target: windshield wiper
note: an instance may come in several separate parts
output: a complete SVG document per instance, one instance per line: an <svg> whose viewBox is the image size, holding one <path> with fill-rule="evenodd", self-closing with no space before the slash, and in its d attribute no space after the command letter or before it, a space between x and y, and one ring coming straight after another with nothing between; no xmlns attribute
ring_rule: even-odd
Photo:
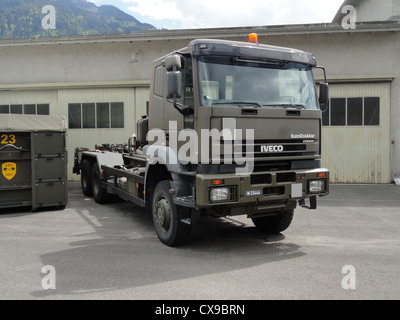
<svg viewBox="0 0 400 320"><path fill-rule="evenodd" d="M230 101L228 102L216 102L211 104L214 105L230 105L234 104L235 105L239 105L239 107L242 107L246 105L253 105L260 108L263 106L257 102L250 102L234 101Z"/></svg>
<svg viewBox="0 0 400 320"><path fill-rule="evenodd" d="M264 106L275 107L292 108L299 108L306 109L306 107L304 105L300 104L270 104L266 105L262 105Z"/></svg>

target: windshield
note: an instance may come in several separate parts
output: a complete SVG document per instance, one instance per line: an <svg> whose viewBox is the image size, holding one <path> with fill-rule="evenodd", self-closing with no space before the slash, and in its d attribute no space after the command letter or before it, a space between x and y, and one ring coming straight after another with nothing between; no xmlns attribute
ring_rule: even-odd
<svg viewBox="0 0 400 320"><path fill-rule="evenodd" d="M201 104L204 106L230 106L234 105L241 106L268 107L289 107L309 109L318 109L315 85L312 73L311 68L305 65L295 63L273 62L239 60L238 58L226 57L216 57L206 56L199 58L199 76Z"/></svg>

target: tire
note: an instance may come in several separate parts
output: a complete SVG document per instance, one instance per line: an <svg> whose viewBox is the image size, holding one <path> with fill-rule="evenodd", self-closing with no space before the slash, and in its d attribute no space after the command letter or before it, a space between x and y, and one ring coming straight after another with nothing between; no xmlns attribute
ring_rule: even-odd
<svg viewBox="0 0 400 320"><path fill-rule="evenodd" d="M285 231L290 225L293 219L294 213L294 209L290 210L286 210L281 214L272 216L256 218L251 218L254 224L258 230L264 233L272 234L276 234Z"/></svg>
<svg viewBox="0 0 400 320"><path fill-rule="evenodd" d="M86 159L82 161L81 172L81 184L82 190L84 195L89 197L93 196L92 181L92 174L93 162L87 159Z"/></svg>
<svg viewBox="0 0 400 320"><path fill-rule="evenodd" d="M102 183L101 177L100 170L97 164L98 163L94 163L92 169L92 180L91 178L92 184L92 191L95 202L99 204L103 204L109 202L110 198L110 196L108 193L106 188L103 188Z"/></svg>
<svg viewBox="0 0 400 320"><path fill-rule="evenodd" d="M172 195L169 193L170 187L170 183L167 179L158 183L155 189L152 199L152 213L153 223L158 237L161 242L166 245L172 247L184 244L190 238L192 226L181 222L181 214L186 208L179 207L174 204Z"/></svg>

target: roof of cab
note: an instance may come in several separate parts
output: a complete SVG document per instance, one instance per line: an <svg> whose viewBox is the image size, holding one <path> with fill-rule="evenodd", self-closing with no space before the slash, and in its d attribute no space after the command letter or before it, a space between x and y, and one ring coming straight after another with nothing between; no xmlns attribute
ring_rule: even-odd
<svg viewBox="0 0 400 320"><path fill-rule="evenodd" d="M261 44L258 43L216 40L197 39L190 42L189 46L191 49L194 57L205 55L223 55L232 56L244 59L267 60L303 63L312 66L316 66L316 61L313 55L310 53L295 49Z"/></svg>

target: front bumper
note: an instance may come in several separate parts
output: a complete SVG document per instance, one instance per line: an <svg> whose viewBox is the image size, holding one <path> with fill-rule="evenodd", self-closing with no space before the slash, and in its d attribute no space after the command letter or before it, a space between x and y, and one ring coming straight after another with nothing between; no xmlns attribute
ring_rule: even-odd
<svg viewBox="0 0 400 320"><path fill-rule="evenodd" d="M290 202L291 203L317 196L325 196L329 194L329 171L326 169L315 169L311 170L282 171L270 172L264 172L248 174L222 174L216 175L200 174L196 176L196 207L203 208L221 206L232 208L241 208L238 212L243 212L243 207L254 208L255 204L258 212L284 207Z"/></svg>

